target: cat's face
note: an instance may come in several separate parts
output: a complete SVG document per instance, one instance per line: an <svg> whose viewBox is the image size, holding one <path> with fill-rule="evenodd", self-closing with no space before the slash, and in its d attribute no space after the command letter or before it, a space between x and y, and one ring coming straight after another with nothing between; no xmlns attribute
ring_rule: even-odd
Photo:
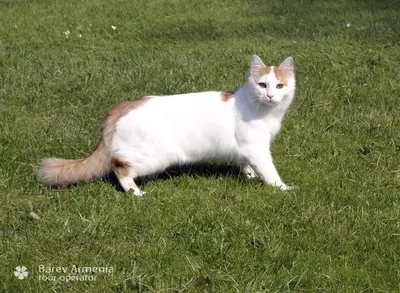
<svg viewBox="0 0 400 293"><path fill-rule="evenodd" d="M286 99L293 96L295 86L294 63L292 56L287 58L278 66L266 66L258 56L253 55L251 61L251 67L249 79L251 85L252 85L255 96L260 103L267 105L279 104Z"/></svg>

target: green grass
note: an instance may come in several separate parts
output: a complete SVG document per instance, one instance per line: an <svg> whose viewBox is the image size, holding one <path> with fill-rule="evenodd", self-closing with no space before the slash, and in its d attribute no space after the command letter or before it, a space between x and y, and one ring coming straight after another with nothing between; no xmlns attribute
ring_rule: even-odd
<svg viewBox="0 0 400 293"><path fill-rule="evenodd" d="M1 292L400 292L400 5L398 1L305 1L222 1L210 0L100 1L1 0L0 5L0 274ZM115 103L149 94L170 94L209 90L235 89L246 80L250 55L257 53L268 64L277 64L289 55L294 56L298 83L296 98L285 119L283 129L272 146L276 165L286 183L297 187L294 191L284 192L243 178L234 168L212 165L204 165L143 182L142 187L148 194L143 198L135 198L119 191L112 180L102 180L60 191L52 191L36 181L39 160L49 156L72 158L87 156L96 145L101 117ZM112 266L113 274L96 274L96 281L56 282L39 281L38 265L67 267L72 266ZM19 280L12 275L16 265L25 265L29 271L28 279ZM29 214L34 211L41 219L33 220Z"/></svg>

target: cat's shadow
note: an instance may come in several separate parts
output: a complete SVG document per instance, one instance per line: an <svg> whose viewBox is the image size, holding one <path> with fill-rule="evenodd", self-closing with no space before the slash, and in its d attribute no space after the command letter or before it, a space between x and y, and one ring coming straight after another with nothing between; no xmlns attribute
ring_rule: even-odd
<svg viewBox="0 0 400 293"><path fill-rule="evenodd" d="M229 176L236 177L240 176L244 176L241 172L240 166L230 165L200 163L199 163L199 164L188 165L178 166L171 167L164 171L159 173L144 177L136 178L135 181L141 188L148 183L152 181L159 181L172 180L175 178L180 177L184 175L191 177L207 177L205 178L216 177L214 178ZM108 177L105 180L112 184L117 191L123 192L123 190L114 174L110 173Z"/></svg>

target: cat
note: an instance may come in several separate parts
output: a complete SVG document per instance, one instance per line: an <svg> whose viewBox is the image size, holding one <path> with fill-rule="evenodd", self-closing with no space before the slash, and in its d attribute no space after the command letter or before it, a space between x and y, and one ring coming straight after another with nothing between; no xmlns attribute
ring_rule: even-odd
<svg viewBox="0 0 400 293"><path fill-rule="evenodd" d="M135 178L160 172L171 166L213 160L238 163L248 178L260 177L265 183L287 190L292 189L282 181L274 165L270 149L271 141L279 131L286 111L294 98L295 88L294 62L292 57L288 57L278 66L266 66L257 55L252 55L248 82L234 92L219 92L215 91L165 96L149 96L117 104L109 110L103 120L101 134L97 147L87 158L75 160L52 158L42 160L39 170L39 180L46 185L61 187L102 177L113 171L124 191L133 190L134 195L141 196L145 194L134 182Z"/></svg>

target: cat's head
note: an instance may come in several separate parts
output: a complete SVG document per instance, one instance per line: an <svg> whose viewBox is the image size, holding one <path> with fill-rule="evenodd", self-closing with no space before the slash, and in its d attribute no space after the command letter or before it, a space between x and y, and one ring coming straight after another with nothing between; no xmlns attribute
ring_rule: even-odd
<svg viewBox="0 0 400 293"><path fill-rule="evenodd" d="M278 66L266 66L263 62L257 55L253 55L251 59L251 66L249 80L255 98L260 102L267 105L272 105L281 103L285 101L290 102L293 97L295 88L295 83L294 62L292 57L287 58Z"/></svg>

